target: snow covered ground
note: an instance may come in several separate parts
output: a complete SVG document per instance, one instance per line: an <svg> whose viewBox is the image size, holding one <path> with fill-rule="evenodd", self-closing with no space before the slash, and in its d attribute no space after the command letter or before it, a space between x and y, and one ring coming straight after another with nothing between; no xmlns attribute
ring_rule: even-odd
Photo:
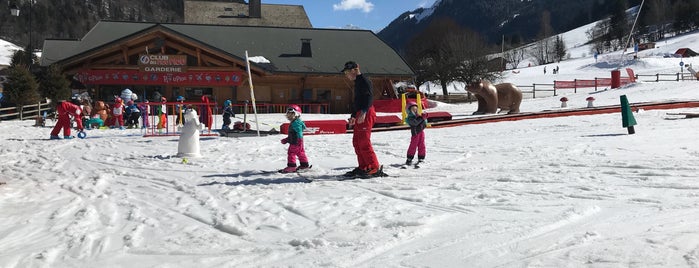
<svg viewBox="0 0 699 268"><path fill-rule="evenodd" d="M5 67L10 65L12 55L18 50L21 50L22 48L16 45L4 40L0 39L0 66L5 66Z"/></svg>
<svg viewBox="0 0 699 268"><path fill-rule="evenodd" d="M517 121L427 129L427 162L419 169L400 169L395 165L404 162L410 131L374 132L372 140L380 162L391 177L366 180L336 181L327 179L356 166L350 135L320 135L304 137L313 170L302 175L269 172L286 166L286 145L280 144L281 135L238 138L201 137L201 158L177 159L178 137L142 138L139 130L90 130L86 139L47 141L51 127L36 128L31 121L4 121L0 123L0 183L0 228L0 267L585 267L699 267L699 144L698 139L699 119L682 119L667 112L699 112L699 108L638 111L635 135L628 135L619 113ZM595 96L597 105L617 105L622 94L632 102L675 100L699 100L699 81L637 83L621 89L594 92L565 90L559 94L569 97L568 109L584 107L586 96ZM520 84L575 78L608 77L610 68L598 65L591 57L560 62L561 74L544 76L539 67L525 68L504 80ZM629 65L638 73L677 72L678 60L649 55ZM523 112L560 109L559 96L524 100L521 108ZM476 104L440 104L432 111L447 111L459 116L475 112ZM688 46L699 52L699 34L670 39L667 46ZM285 120L282 114L258 115L263 130L278 126ZM304 114L305 120L347 117L343 115ZM685 63L699 64L699 58L688 58ZM304 178L317 180L304 184Z"/></svg>

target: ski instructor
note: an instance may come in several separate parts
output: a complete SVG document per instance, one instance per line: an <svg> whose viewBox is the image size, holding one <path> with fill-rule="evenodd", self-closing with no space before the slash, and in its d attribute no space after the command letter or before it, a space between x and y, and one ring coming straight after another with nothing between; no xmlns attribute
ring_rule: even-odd
<svg viewBox="0 0 699 268"><path fill-rule="evenodd" d="M346 62L342 71L348 79L355 82L354 89L354 99L351 111L351 117L348 124L353 127L353 146L357 157L358 167L353 170L346 173L345 177L366 176L375 176L379 170L379 163L371 143L371 132L376 118L376 114L373 105L373 87L371 81L361 73L359 66L356 62L352 61Z"/></svg>

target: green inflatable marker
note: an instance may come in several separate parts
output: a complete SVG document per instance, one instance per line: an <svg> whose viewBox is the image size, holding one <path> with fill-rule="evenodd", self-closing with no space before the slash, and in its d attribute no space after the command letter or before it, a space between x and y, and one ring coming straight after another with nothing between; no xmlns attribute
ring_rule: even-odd
<svg viewBox="0 0 699 268"><path fill-rule="evenodd" d="M637 123L634 117L632 112L627 98L625 94L620 96L621 105L622 121L622 125L628 129L628 134L634 134L635 132L634 127Z"/></svg>

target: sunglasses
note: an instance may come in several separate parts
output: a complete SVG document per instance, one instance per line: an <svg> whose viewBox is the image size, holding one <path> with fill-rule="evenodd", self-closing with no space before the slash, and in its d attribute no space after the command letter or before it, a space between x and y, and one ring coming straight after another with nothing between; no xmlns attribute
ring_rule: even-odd
<svg viewBox="0 0 699 268"><path fill-rule="evenodd" d="M295 110L292 108L288 108L286 112L289 113L295 113Z"/></svg>

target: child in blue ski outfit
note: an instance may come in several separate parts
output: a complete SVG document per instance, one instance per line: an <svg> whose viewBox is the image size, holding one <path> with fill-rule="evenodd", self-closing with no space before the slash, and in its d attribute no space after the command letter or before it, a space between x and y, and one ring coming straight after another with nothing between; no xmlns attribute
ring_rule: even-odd
<svg viewBox="0 0 699 268"><path fill-rule="evenodd" d="M289 143L287 167L281 170L282 173L287 173L310 168L303 144L303 132L306 128L305 123L300 118L301 114L301 110L299 106L293 104L288 107L286 116L290 123L288 134L287 138L282 139L280 143L285 144ZM297 156L300 163L300 165L297 170L296 163Z"/></svg>
<svg viewBox="0 0 699 268"><path fill-rule="evenodd" d="M127 128L131 129L132 128L138 128L138 122L141 115L138 106L131 100L127 101L127 106L125 111L126 119L126 124Z"/></svg>
<svg viewBox="0 0 699 268"><path fill-rule="evenodd" d="M425 140L425 136L424 129L426 128L427 120L426 121L427 115L426 113L418 114L418 108L416 102L409 102L406 109L407 115L406 121L410 127L411 131L411 140L407 152L407 159L405 164L408 165L412 164L416 151L418 155L418 164L424 161L426 154Z"/></svg>
<svg viewBox="0 0 699 268"><path fill-rule="evenodd" d="M230 100L226 100L224 103L223 116L223 124L222 129L226 130L230 129L231 119L231 118L235 116L235 113L232 106L232 102Z"/></svg>

